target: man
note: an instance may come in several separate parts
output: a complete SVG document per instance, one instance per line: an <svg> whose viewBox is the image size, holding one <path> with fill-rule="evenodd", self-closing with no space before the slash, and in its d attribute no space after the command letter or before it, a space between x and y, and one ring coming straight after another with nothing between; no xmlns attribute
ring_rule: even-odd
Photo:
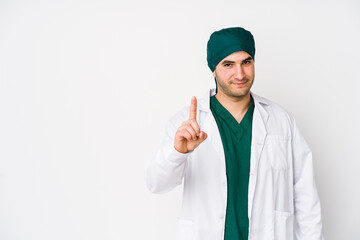
<svg viewBox="0 0 360 240"><path fill-rule="evenodd" d="M183 203L181 215L178 222L177 240L241 240L246 239L269 240L292 240L295 234L298 240L322 240L322 226L320 204L314 180L311 151L299 131L293 118L280 106L249 91L254 81L254 66L255 46L252 34L247 30L238 27L225 29L212 33L207 46L207 60L216 82L217 91L212 90L198 102L194 96L191 100L191 105L178 113L169 121L166 138L155 158L150 161L147 170L147 184L150 191L157 193L167 192L184 181Z"/></svg>

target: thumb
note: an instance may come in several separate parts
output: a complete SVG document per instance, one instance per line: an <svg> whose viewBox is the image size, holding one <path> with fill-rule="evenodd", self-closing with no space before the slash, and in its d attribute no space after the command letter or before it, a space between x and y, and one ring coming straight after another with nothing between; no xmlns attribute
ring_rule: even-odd
<svg viewBox="0 0 360 240"><path fill-rule="evenodd" d="M201 143L209 136L203 131L201 131L199 135L199 139L198 137L199 143Z"/></svg>

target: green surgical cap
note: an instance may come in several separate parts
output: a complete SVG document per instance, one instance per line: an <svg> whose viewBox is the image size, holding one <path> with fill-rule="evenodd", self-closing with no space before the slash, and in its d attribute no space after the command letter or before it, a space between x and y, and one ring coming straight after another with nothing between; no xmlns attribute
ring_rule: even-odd
<svg viewBox="0 0 360 240"><path fill-rule="evenodd" d="M240 27L235 27L231 28L226 28L215 32L211 34L210 38L207 44L207 57L208 65L212 72L216 69L215 68L220 61L229 55L235 52L242 51L247 52L254 60L255 52L255 44L253 36L250 32Z"/></svg>

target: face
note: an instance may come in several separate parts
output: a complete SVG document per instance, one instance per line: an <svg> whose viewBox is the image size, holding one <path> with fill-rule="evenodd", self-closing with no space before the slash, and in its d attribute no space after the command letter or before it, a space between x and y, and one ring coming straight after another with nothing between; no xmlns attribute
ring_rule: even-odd
<svg viewBox="0 0 360 240"><path fill-rule="evenodd" d="M241 52L236 52L224 58L216 67L213 73L213 75L216 79L218 91L218 94L227 96L232 98L241 99L250 95L250 89L253 83L255 75L254 70L254 61L250 55L243 51L239 51Z"/></svg>

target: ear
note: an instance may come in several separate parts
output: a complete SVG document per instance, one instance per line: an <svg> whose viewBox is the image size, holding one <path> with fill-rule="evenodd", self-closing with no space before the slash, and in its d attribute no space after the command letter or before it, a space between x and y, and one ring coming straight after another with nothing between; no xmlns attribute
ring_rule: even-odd
<svg viewBox="0 0 360 240"><path fill-rule="evenodd" d="M216 74L214 69L213 73L213 77L216 77Z"/></svg>

